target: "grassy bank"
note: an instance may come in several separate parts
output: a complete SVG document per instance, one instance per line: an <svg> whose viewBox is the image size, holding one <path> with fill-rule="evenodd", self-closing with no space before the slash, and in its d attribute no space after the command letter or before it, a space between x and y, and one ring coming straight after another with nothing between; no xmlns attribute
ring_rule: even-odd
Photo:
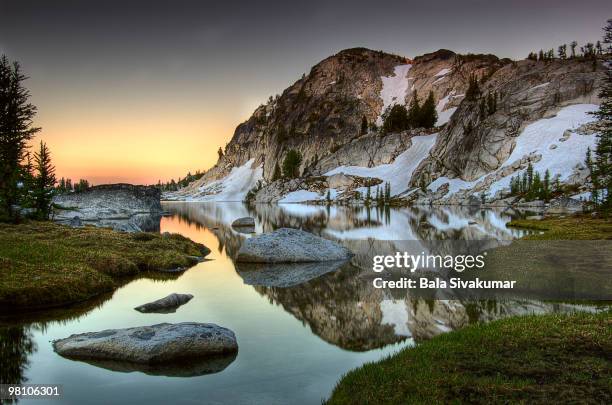
<svg viewBox="0 0 612 405"><path fill-rule="evenodd" d="M28 308L63 305L80 301L114 289L126 280L148 271L165 270L191 266L197 261L196 256L204 256L210 252L207 248L179 235L161 235L145 233L128 234L96 227L72 228L49 222L33 222L19 225L0 224L0 309Z"/></svg>
<svg viewBox="0 0 612 405"><path fill-rule="evenodd" d="M541 403L612 403L612 312L595 314L552 315L516 317L485 324L477 324L458 331L440 335L414 348L407 349L382 361L366 365L349 373L339 382L328 403L333 404L385 404L466 402L475 403L513 403L518 402Z"/></svg>
<svg viewBox="0 0 612 405"><path fill-rule="evenodd" d="M532 234L524 237L525 240L593 240L612 239L612 219L598 218L594 218L584 215L562 217L550 217L540 220L514 220L507 224L507 226L537 231Z"/></svg>

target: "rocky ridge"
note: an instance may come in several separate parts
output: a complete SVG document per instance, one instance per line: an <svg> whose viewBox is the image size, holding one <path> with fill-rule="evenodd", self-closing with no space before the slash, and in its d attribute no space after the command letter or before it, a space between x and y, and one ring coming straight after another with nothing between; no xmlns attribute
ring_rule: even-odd
<svg viewBox="0 0 612 405"><path fill-rule="evenodd" d="M333 188L327 174L346 167L352 183L343 185L344 190L334 190L334 199L347 198L345 191L364 190L366 186L391 181L386 178L363 179L351 172L350 167L374 168L391 164L411 147L412 139L423 134L422 130L385 134L374 128L385 108L396 103L409 105L415 91L420 101L433 91L439 118L435 145L422 153L419 160L396 181L403 185L392 193L414 203L460 203L487 190L496 181L522 169L539 157L526 154L524 159L478 188L472 184L463 195L455 196L442 188L445 179L458 179L464 182L473 182L500 169L511 155L520 136L530 124L553 117L568 106L597 104L596 88L602 75L601 66L584 59L541 61L501 59L493 55L460 55L447 50L441 50L412 59L361 48L342 51L320 62L279 96L271 98L257 109L249 120L239 125L216 165L199 180L178 192L165 195L167 199L198 199L208 195L213 201L234 170L258 171L242 192L253 190L256 202L282 201L287 194L302 190L312 192L298 196L301 201L325 199L326 190ZM299 170L302 175L299 179L271 181L275 170L289 149L299 150L303 157ZM480 96L473 100L464 99L471 76L479 77ZM584 173L560 173L563 181L584 183ZM483 111L481 105L491 96L495 96L496 108ZM424 185L430 185L438 179L436 187L426 192L417 192ZM362 132L361 123L364 116L371 128ZM563 130L576 131L571 126Z"/></svg>

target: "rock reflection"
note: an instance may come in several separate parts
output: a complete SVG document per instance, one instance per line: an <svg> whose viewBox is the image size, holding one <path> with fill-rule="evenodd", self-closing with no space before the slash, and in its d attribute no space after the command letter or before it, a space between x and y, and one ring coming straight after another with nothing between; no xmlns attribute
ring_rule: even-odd
<svg viewBox="0 0 612 405"><path fill-rule="evenodd" d="M243 280L245 284L257 286L274 287L290 287L302 284L319 277L327 273L333 272L344 266L348 266L348 261L328 261L326 262L292 263L265 264L263 263L235 263L236 269L239 275Z"/></svg>
<svg viewBox="0 0 612 405"><path fill-rule="evenodd" d="M91 365L112 371L125 373L138 372L154 376L179 377L194 377L211 374L219 373L228 367L237 358L237 353L230 353L230 354L219 356L211 356L187 361L169 362L149 364L144 364L120 361L104 360L73 360L84 362Z"/></svg>

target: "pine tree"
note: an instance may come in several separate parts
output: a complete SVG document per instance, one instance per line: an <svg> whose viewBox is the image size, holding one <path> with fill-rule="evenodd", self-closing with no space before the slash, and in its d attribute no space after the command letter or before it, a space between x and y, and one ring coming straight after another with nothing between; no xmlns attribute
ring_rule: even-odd
<svg viewBox="0 0 612 405"><path fill-rule="evenodd" d="M545 201L549 201L550 199L550 171L547 169L545 172L543 184L543 197L542 197Z"/></svg>
<svg viewBox="0 0 612 405"><path fill-rule="evenodd" d="M576 48L578 44L575 40L570 43L571 53L571 58L575 58L576 56Z"/></svg>
<svg viewBox="0 0 612 405"><path fill-rule="evenodd" d="M13 207L19 203L18 199L19 195L18 185L19 179L22 175L22 164L27 148L27 144L40 129L32 126L32 123L36 113L36 107L29 102L30 93L22 84L27 78L21 71L19 63L15 62L11 64L6 56L2 55L0 59L0 219L14 220L16 216Z"/></svg>
<svg viewBox="0 0 612 405"><path fill-rule="evenodd" d="M558 55L560 59L566 59L567 57L567 45L565 44L558 46Z"/></svg>
<svg viewBox="0 0 612 405"><path fill-rule="evenodd" d="M408 110L407 115L408 124L410 128L418 128L420 124L420 119L421 111L420 103L418 97L417 91L414 89L413 93Z"/></svg>
<svg viewBox="0 0 612 405"><path fill-rule="evenodd" d="M531 163L528 164L526 175L527 174L527 191L531 190L533 182L534 176L533 167Z"/></svg>
<svg viewBox="0 0 612 405"><path fill-rule="evenodd" d="M40 219L48 219L50 214L51 202L56 181L55 174L55 169L51 161L51 155L47 146L41 140L39 151L35 153L34 157L36 173L34 192L35 204L37 215Z"/></svg>
<svg viewBox="0 0 612 405"><path fill-rule="evenodd" d="M539 172L536 171L533 176L533 181L530 192L532 200L533 199L541 199L542 197L542 185L540 176Z"/></svg>
<svg viewBox="0 0 612 405"><path fill-rule="evenodd" d="M299 176L299 167L302 162L302 158L301 153L291 148L288 152L284 160L282 169L284 177L289 178L295 178Z"/></svg>
<svg viewBox="0 0 612 405"><path fill-rule="evenodd" d="M326 199L327 203L330 204L331 202L331 194L329 189L327 190Z"/></svg>
<svg viewBox="0 0 612 405"><path fill-rule="evenodd" d="M369 185L367 187L365 203L366 206L369 206L371 201L371 189Z"/></svg>
<svg viewBox="0 0 612 405"><path fill-rule="evenodd" d="M409 122L408 113L404 105L395 104L395 105L388 107L383 114L382 118L383 120L383 133L400 132L405 130L410 127Z"/></svg>
<svg viewBox="0 0 612 405"><path fill-rule="evenodd" d="M419 116L419 127L428 128L433 128L438 118L437 115L435 102L433 93L431 90L427 98L423 104L420 109Z"/></svg>
<svg viewBox="0 0 612 405"><path fill-rule="evenodd" d="M597 186L593 181L593 195L597 195L598 203L601 211L607 214L612 210L612 203L610 193L610 189L612 185L612 55L608 54L604 65L606 69L606 74L601 86L599 93L601 101L599 108L594 114L598 118L599 124L599 132L594 160L594 171L597 181ZM609 19L604 30L603 42L608 45L612 44L612 19Z"/></svg>

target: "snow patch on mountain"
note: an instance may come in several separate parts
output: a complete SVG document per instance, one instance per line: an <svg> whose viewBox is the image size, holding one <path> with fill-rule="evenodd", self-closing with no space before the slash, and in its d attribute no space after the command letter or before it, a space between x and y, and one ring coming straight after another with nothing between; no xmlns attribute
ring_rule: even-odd
<svg viewBox="0 0 612 405"><path fill-rule="evenodd" d="M263 168L261 165L257 167L253 168L254 159L251 159L241 166L232 168L231 172L225 177L202 186L197 189L198 191L193 195L186 197L185 200L192 201L215 201L219 202L242 201L245 199L247 193L256 185L258 181L263 179Z"/></svg>
<svg viewBox="0 0 612 405"><path fill-rule="evenodd" d="M358 166L340 166L326 173L325 176L341 173L363 177L375 177L391 184L391 195L397 195L408 189L408 183L414 171L418 166L428 155L436 140L437 134L417 136L411 138L412 145L395 159L392 163L376 166L371 168ZM364 187L358 190L363 194L366 190Z"/></svg>
<svg viewBox="0 0 612 405"><path fill-rule="evenodd" d="M386 77L385 76L381 77L382 83L383 85L380 94L380 96L383 101L383 106L380 115L377 120L377 125L382 125L382 115L389 106L396 104L405 104L405 99L408 88L408 80L407 75L412 65L410 64L405 64L403 65L399 65L394 68L394 75Z"/></svg>
<svg viewBox="0 0 612 405"><path fill-rule="evenodd" d="M533 169L543 175L546 170L550 171L551 179L559 175L559 180L563 181L570 177L575 167L582 165L588 148L594 149L596 142L596 134L584 135L578 134L574 131L582 125L592 122L596 119L589 113L597 110L598 106L591 104L577 104L563 108L553 117L538 120L527 126L516 139L514 147L509 157L500 168L493 172L496 173L529 155L541 155L541 159L533 164ZM458 178L450 179L446 177L441 177L429 184L428 189L434 191L444 184L449 182L449 189L447 196L451 195L461 190L469 190L492 173L488 173L473 181L466 181ZM495 195L499 190L509 190L510 179L523 171L518 171L502 178L492 183L488 190L491 195Z"/></svg>
<svg viewBox="0 0 612 405"><path fill-rule="evenodd" d="M438 117L436 124L438 126L446 124L450 119L452 115L457 109L457 107L452 107L445 110L446 106L452 97L454 97L454 91L451 91L450 93L439 101L436 106L436 110Z"/></svg>

